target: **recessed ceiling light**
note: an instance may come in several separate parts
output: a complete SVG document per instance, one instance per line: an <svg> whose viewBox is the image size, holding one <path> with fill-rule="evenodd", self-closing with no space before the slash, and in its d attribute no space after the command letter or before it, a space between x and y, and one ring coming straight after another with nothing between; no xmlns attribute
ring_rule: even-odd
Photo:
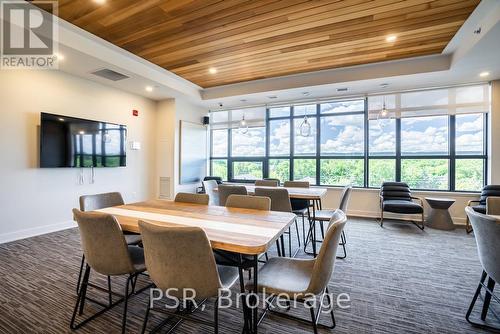
<svg viewBox="0 0 500 334"><path fill-rule="evenodd" d="M210 67L212 68L208 68L210 69L208 70L210 74L216 74L217 73L217 69L213 67Z"/></svg>
<svg viewBox="0 0 500 334"><path fill-rule="evenodd" d="M267 97L270 99L275 99L279 98L275 95L272 95Z"/></svg>
<svg viewBox="0 0 500 334"><path fill-rule="evenodd" d="M153 87L151 86L146 86L145 89L147 92L152 92L153 91Z"/></svg>
<svg viewBox="0 0 500 334"><path fill-rule="evenodd" d="M487 71L483 71L485 72L482 72L478 75L481 77L486 77L490 75L491 74Z"/></svg>
<svg viewBox="0 0 500 334"><path fill-rule="evenodd" d="M105 4L106 0L93 0L96 4L101 4L99 5Z"/></svg>
<svg viewBox="0 0 500 334"><path fill-rule="evenodd" d="M390 42L395 42L397 38L397 36L395 35L389 35L386 37L386 41L392 43Z"/></svg>
<svg viewBox="0 0 500 334"><path fill-rule="evenodd" d="M79 134L83 135L84 133L85 135L85 131L81 130L80 132L79 130Z"/></svg>
<svg viewBox="0 0 500 334"><path fill-rule="evenodd" d="M66 121L62 118L58 118L59 121L63 122Z"/></svg>
<svg viewBox="0 0 500 334"><path fill-rule="evenodd" d="M60 53L56 53L55 55L54 53L55 58L59 61L63 61L65 58L65 56L64 55Z"/></svg>

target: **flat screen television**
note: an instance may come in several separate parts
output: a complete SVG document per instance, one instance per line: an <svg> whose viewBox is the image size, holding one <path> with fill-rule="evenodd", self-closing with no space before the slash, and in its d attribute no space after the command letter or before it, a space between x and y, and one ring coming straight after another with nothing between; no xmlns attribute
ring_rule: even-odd
<svg viewBox="0 0 500 334"><path fill-rule="evenodd" d="M44 168L73 167L77 168L82 167L122 167L126 166L126 141L127 129L125 125L122 125L46 113L41 113L40 146L40 167Z"/></svg>

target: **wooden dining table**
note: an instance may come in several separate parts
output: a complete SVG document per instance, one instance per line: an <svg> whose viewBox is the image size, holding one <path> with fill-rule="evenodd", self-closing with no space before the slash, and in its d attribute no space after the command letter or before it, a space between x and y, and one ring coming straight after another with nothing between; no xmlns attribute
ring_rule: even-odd
<svg viewBox="0 0 500 334"><path fill-rule="evenodd" d="M113 215L117 220L123 231L141 233L138 224L139 220L144 220L162 226L180 226L201 227L205 232L213 249L247 255L251 257L250 265L245 259L245 267L253 270L253 284L254 290L258 285L258 256L268 251L271 246L280 238L283 243L283 234L294 221L296 217L293 213L234 208L185 203L163 200L150 200L143 202L135 203L101 209L95 211ZM258 319L256 306L251 309L244 305L245 322L244 333L257 333L257 325Z"/></svg>

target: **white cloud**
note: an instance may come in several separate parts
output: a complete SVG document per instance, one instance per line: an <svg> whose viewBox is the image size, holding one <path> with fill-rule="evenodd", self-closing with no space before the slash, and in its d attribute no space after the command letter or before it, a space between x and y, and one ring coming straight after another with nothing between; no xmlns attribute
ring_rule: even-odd
<svg viewBox="0 0 500 334"><path fill-rule="evenodd" d="M364 150L364 134L362 128L356 126L346 125L334 139L329 139L325 142L321 144L321 152L328 153L338 153L342 154L349 153L362 153Z"/></svg>
<svg viewBox="0 0 500 334"><path fill-rule="evenodd" d="M458 124L457 128L457 132L465 132L482 131L483 127L483 121L482 117L477 117L476 119L470 122L457 122Z"/></svg>

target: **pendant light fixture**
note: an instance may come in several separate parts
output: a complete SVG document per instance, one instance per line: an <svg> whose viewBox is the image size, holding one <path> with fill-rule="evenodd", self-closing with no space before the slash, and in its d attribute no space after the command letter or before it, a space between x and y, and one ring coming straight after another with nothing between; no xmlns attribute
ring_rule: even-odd
<svg viewBox="0 0 500 334"><path fill-rule="evenodd" d="M311 125L306 114L306 109L304 109L304 118L299 127L299 132L301 136L305 137L309 137L311 134Z"/></svg>
<svg viewBox="0 0 500 334"><path fill-rule="evenodd" d="M389 125L391 117L390 116L389 110L386 107L385 96L384 94L383 101L383 106L379 113L378 112L377 118L378 124L381 129L382 129Z"/></svg>
<svg viewBox="0 0 500 334"><path fill-rule="evenodd" d="M248 129L248 125L245 119L245 115L243 113L242 119L239 123L239 130L241 134L245 134L248 133L249 127Z"/></svg>

